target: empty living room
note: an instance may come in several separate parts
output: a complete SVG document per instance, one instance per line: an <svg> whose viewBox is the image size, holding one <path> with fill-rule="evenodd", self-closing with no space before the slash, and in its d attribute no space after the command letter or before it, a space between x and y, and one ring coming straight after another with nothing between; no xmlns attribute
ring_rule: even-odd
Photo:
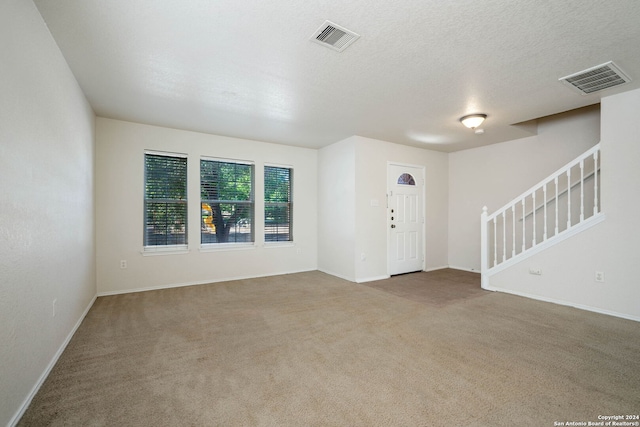
<svg viewBox="0 0 640 427"><path fill-rule="evenodd" d="M283 1L175 0L4 0L0 5L0 195L0 426L640 426L640 281L635 267L640 259L640 119L640 2L631 0L567 2L367 0L295 3Z"/></svg>

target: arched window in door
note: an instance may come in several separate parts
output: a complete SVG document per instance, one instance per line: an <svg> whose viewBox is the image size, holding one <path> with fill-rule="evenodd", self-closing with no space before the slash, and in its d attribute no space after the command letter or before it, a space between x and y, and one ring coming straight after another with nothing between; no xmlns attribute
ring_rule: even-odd
<svg viewBox="0 0 640 427"><path fill-rule="evenodd" d="M415 185L415 181L412 175L407 173L402 173L404 174L400 175L397 181L397 184L402 185Z"/></svg>

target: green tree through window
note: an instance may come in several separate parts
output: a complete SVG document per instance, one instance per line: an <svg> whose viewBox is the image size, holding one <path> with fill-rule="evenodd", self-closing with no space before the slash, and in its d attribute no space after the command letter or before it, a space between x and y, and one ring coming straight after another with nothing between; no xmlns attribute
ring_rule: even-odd
<svg viewBox="0 0 640 427"><path fill-rule="evenodd" d="M254 242L254 220L253 165L233 162L201 159L200 165L201 213L201 243L229 243Z"/></svg>
<svg viewBox="0 0 640 427"><path fill-rule="evenodd" d="M144 209L145 213L144 246L149 247L187 245L187 158L168 155L161 155L145 153L145 188Z"/></svg>
<svg viewBox="0 0 640 427"><path fill-rule="evenodd" d="M265 166L264 170L265 208L265 242L282 241L293 241L292 230L292 170L288 168Z"/></svg>

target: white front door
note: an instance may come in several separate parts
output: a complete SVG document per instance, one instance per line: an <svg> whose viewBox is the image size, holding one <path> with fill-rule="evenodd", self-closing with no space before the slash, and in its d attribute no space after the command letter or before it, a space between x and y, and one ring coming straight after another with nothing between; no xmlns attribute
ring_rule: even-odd
<svg viewBox="0 0 640 427"><path fill-rule="evenodd" d="M423 270L423 235L424 231L423 200L424 181L422 168L388 164L388 203L387 216L388 238L388 258L389 274L393 275Z"/></svg>

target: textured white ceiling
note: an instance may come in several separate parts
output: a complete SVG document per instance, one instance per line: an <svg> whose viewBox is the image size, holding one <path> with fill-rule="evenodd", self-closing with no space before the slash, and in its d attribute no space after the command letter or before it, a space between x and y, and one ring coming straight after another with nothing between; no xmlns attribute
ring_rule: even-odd
<svg viewBox="0 0 640 427"><path fill-rule="evenodd" d="M640 87L640 0L450 0L348 0L298 1L266 0L34 0L97 115L105 117L298 146L318 148L355 135L443 151L454 151L527 136L534 127L512 125L599 102L602 96ZM612 60L634 80L629 84L588 96L579 95L557 81L560 77ZM309 41L310 35L327 19L362 35L352 46L339 53ZM476 135L457 121L463 115L479 112L488 114L484 135Z"/></svg>

